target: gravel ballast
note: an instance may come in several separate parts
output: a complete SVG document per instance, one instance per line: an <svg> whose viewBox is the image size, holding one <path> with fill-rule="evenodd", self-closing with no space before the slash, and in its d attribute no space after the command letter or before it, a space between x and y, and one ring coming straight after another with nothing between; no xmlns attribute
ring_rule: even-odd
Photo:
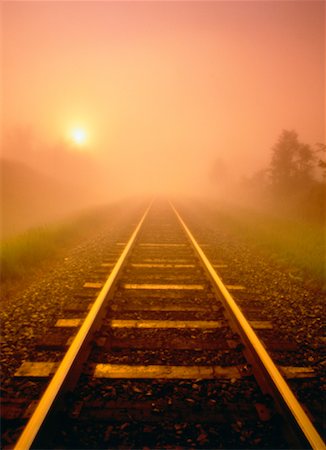
<svg viewBox="0 0 326 450"><path fill-rule="evenodd" d="M316 404L319 409L322 402L324 373L325 366L322 353L325 341L322 337L322 314L326 293L316 285L312 288L303 280L292 276L290 271L283 266L271 260L269 256L238 235L234 235L219 222L217 212L203 206L184 204L178 206L181 215L213 264L224 265L217 270L224 283L228 285L242 285L245 289L234 292L234 298L244 302L250 300L252 306L259 310L259 317L255 316L256 312L252 311L252 320L270 321L273 325L273 330L258 330L258 335L274 336L297 345L296 352L276 352L272 355L279 364L309 367L314 369L316 377L305 384L299 383L296 391L297 396L305 402L309 399L310 405ZM123 210L118 208L110 223L103 225L84 241L67 249L64 253L39 272L39 277L32 277L30 283L25 283L23 288L17 287L14 294L3 299L1 315L1 343L2 389L6 392L7 382L24 360L38 359L38 353L35 349L35 342L64 315L64 311L75 296L82 292L82 287L86 281L93 281L90 274L94 273L103 261L118 257L145 208L144 204L138 204ZM152 361L152 352L139 350L126 355L126 364L139 364L145 359L149 365ZM164 359L165 364L172 364L178 352L165 352ZM214 362L227 365L242 362L222 359L216 351ZM251 448L258 448L261 444L260 435L250 441ZM122 359L109 351L107 361L113 363ZM215 356L208 352L204 356L204 363ZM49 360L55 360L56 352L48 352ZM202 446L209 445L214 439L212 435ZM184 352L180 352L180 364L186 356ZM136 441L128 440L125 445L135 445ZM163 439L156 442L168 445ZM173 433L179 430L173 424ZM179 445L188 446L183 440ZM107 434L115 432L110 429ZM129 301L127 294L124 300ZM90 390L94 387L90 382ZM72 319L75 313L70 313ZM292 386L296 389L295 381Z"/></svg>
<svg viewBox="0 0 326 450"><path fill-rule="evenodd" d="M118 255L124 247L115 244L128 240L135 226L145 209L145 205L138 202L134 204L130 202L122 207L118 204L109 208L107 221L98 224L98 229L93 231L83 241L66 248L51 261L41 263L37 273L32 274L29 279L17 281L15 286L3 292L1 302L2 306L0 314L1 324L1 354L0 359L2 388L5 389L6 382L23 362L35 356L34 345L38 338L42 337L48 328L53 327L55 321L63 316L64 307L72 301L74 294L80 292L84 283L89 280L89 273L97 269L111 251ZM54 357L49 352L49 358Z"/></svg>

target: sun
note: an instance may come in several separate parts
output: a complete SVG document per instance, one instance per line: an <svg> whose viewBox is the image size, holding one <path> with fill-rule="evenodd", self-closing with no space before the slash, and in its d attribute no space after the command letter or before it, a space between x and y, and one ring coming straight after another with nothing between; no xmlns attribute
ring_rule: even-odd
<svg viewBox="0 0 326 450"><path fill-rule="evenodd" d="M87 139L87 135L86 131L82 128L74 128L71 132L71 138L74 143L78 145L82 145L86 143Z"/></svg>

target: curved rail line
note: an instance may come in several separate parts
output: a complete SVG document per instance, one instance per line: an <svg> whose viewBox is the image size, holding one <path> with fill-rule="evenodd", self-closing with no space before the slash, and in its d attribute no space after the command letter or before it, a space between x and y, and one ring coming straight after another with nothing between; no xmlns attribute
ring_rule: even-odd
<svg viewBox="0 0 326 450"><path fill-rule="evenodd" d="M288 422L295 428L293 432L304 449L308 445L315 450L325 448L325 444L277 368L264 348L257 336L217 274L215 270L196 241L178 212L174 206L170 204L193 247L197 253L203 266L209 275L217 291L236 323L240 333L253 355L253 359L259 362L259 372L263 374L276 403ZM149 205L124 249L83 323L47 388L39 403L16 444L15 450L26 450L31 448L52 406L58 398L60 392L75 364L81 352L85 351L85 347L91 338L98 319L99 314L117 280L119 274L132 248L152 205Z"/></svg>

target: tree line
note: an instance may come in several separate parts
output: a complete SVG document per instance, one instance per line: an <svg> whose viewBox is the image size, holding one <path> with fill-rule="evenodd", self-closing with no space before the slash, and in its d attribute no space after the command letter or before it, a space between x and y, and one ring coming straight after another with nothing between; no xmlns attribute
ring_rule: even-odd
<svg viewBox="0 0 326 450"><path fill-rule="evenodd" d="M250 179L246 179L244 183L249 190L260 192L273 207L287 209L292 212L300 213L300 215L310 218L315 218L323 220L325 216L326 200L326 162L325 158L326 148L326 144L318 143L314 147L300 141L297 132L293 130L283 130L274 146L272 147L270 163L268 167L254 174Z"/></svg>
<svg viewBox="0 0 326 450"><path fill-rule="evenodd" d="M274 191L284 194L293 191L304 190L311 186L311 184L322 178L318 176L319 174L325 179L326 175L326 162L322 159L321 154L326 148L324 144L317 144L315 149L309 145L299 141L298 134L294 131L283 130L277 142L272 149L272 156L268 173L271 185ZM318 170L318 169L321 169L321 175Z"/></svg>

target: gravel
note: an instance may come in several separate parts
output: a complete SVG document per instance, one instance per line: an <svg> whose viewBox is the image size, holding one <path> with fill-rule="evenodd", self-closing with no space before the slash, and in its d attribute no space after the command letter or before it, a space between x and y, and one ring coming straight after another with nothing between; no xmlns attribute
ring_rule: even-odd
<svg viewBox="0 0 326 450"><path fill-rule="evenodd" d="M80 292L85 281L89 281L88 274L96 269L111 253L118 255L124 247L114 245L118 242L128 239L136 223L141 216L143 209L142 205L131 205L124 210L118 206L111 208L109 223L100 223L97 230L93 231L89 237L78 244L66 249L58 258L43 265L39 270L37 274L26 280L21 280L6 293L2 294L2 306L0 314L1 326L1 353L0 358L2 387L5 388L6 384L23 361L36 357L37 361L37 353L33 348L36 341L45 334L46 330L52 327L58 318L67 316L63 314L64 306L71 301L75 293ZM52 358L52 354L48 353Z"/></svg>
<svg viewBox="0 0 326 450"><path fill-rule="evenodd" d="M315 281L308 280L303 276L293 276L293 272L299 273L295 267L287 267L284 262L277 262L265 252L251 242L247 241L240 235L232 234L219 218L218 211L213 205L205 206L197 204L183 204L179 209L185 221L199 243L204 244L203 249L209 260L214 264L224 264L228 267L216 269L225 284L234 284L244 286L246 290L231 293L235 299L245 311L247 306L259 308L259 320L264 320L272 322L274 330L256 330L257 335L267 344L270 339L281 342L294 343L298 348L294 351L281 351L282 346L278 351L272 351L271 355L274 361L281 366L311 367L314 371L315 377L305 380L287 380L290 386L300 401L308 408L319 432L323 434L323 413L325 405L326 376L325 345L326 341L323 314L326 297L325 289Z"/></svg>
<svg viewBox="0 0 326 450"><path fill-rule="evenodd" d="M294 278L289 268L275 262L265 253L261 251L238 235L233 235L218 222L218 214L213 215L204 208L199 209L197 205L194 209L187 207L180 208L185 220L198 242L206 244L203 248L210 261L221 262L229 267L217 270L225 285L234 284L244 286L246 290L236 292L233 296L237 299L247 299L247 304L253 305L252 300L259 301L258 305L262 308L259 313L260 317L272 322L276 331L277 335L296 342L299 346L302 357L301 362L303 366L311 366L322 372L324 364L321 359L321 349L325 344L324 340L325 332L323 320L323 312L326 299L326 295L321 286L312 288L308 286L304 279Z"/></svg>
<svg viewBox="0 0 326 450"><path fill-rule="evenodd" d="M181 212L187 224L200 243L207 244L203 248L211 262L227 264L228 268L219 270L225 284L236 284L245 286L247 290L234 296L241 298L249 297L260 309L258 319L272 321L277 336L297 343L299 348L297 352L278 354L281 362L290 365L311 366L316 370L317 378L304 384L298 382L297 395L305 401L310 395L312 403L322 399L322 387L325 365L322 355L322 313L326 296L321 290L309 288L302 279L293 278L290 272L238 236L231 236L228 230L223 229L207 210L182 206ZM15 295L4 299L0 316L2 325L1 344L2 388L5 392L7 382L22 362L39 356L33 348L37 339L63 315L64 306L70 302L75 293L79 293L85 281L90 281L88 274L96 269L109 253L116 254L124 248L114 244L126 241L143 209L134 207L125 215L120 212L110 223L88 239L70 249L58 260L54 261L49 270L40 271L40 276L28 283L24 289L17 289ZM179 442L182 448L210 448L218 442L228 448L243 441L243 448L263 448L262 436L266 436L266 430L260 434L259 426L249 427L240 422L228 424L227 429L208 426L204 429L200 423L189 430L189 424L183 422L157 425L145 425L147 429L139 430L130 420L116 426L109 425L99 431L102 441L108 441L112 446L119 435L120 444L126 448L137 447L137 436L148 436L149 448L155 435L156 448L170 448L171 443ZM176 392L171 393L174 399L179 396L183 399L187 396L198 403L202 397L206 401L212 395L212 402L219 396L229 402L237 402L237 381L226 382L217 386L215 381L190 381L179 382ZM117 397L121 400L125 394L127 400L136 393L141 399L145 397L157 399L160 395L166 400L166 390L174 389L169 381L133 382L110 381L106 384L110 399ZM146 358L148 363L154 362L151 351L137 351L126 354L126 363L138 364ZM86 380L85 391L79 393L83 401L97 389L97 380ZM248 386L249 399L252 403L263 401L253 386ZM79 437L85 448L92 448L93 443L86 440L95 435L84 428L85 437ZM165 350L163 357L166 364L174 362L175 354ZM215 352L216 363L230 364L234 362L229 360ZM112 352L107 353L107 362L122 361ZM205 353L204 362L211 359L210 351ZM125 431L125 441L121 443L121 437ZM180 353L180 363L186 357ZM35 383L35 394L37 398L38 388ZM255 434L247 430L256 429ZM129 225L125 225L127 216Z"/></svg>

